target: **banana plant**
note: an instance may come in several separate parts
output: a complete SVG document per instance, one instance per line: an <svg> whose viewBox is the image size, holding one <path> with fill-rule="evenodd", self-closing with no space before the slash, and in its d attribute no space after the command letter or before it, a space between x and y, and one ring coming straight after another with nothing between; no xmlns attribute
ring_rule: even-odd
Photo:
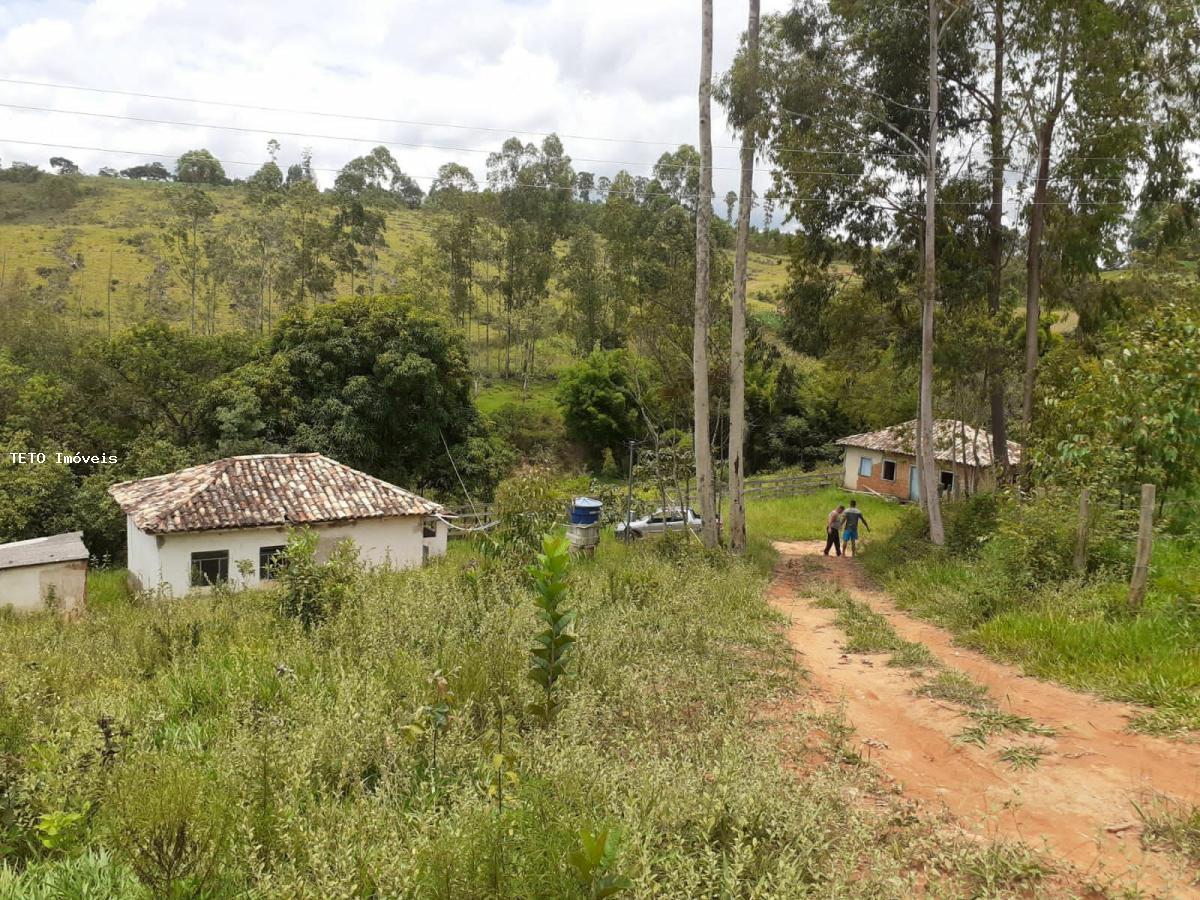
<svg viewBox="0 0 1200 900"><path fill-rule="evenodd" d="M546 534L542 541L542 552L538 554L536 563L528 569L534 585L538 616L545 626L534 638L534 647L530 650L531 662L529 676L543 691L543 698L529 706L529 711L547 725L553 721L561 708L561 701L557 699L556 685L566 672L576 639L572 631L575 613L562 607L566 594L569 563L569 545L564 533Z"/></svg>

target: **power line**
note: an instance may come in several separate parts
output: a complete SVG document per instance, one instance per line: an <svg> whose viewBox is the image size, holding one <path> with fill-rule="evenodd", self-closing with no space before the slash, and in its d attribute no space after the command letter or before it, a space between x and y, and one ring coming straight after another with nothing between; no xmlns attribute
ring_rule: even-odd
<svg viewBox="0 0 1200 900"><path fill-rule="evenodd" d="M14 110L89 117L177 127L202 128L249 134L274 135L315 140L332 140L381 146L395 146L413 149L432 149L449 152L485 154L490 155L496 151L486 149L377 138L259 128L213 123L193 122L81 110L71 110L0 102L0 107ZM677 168L686 170L699 167L686 163L666 163L582 157L572 157L572 161L623 166ZM741 167L711 167L715 171L739 172ZM771 173L769 169L755 169L761 173Z"/></svg>
<svg viewBox="0 0 1200 900"><path fill-rule="evenodd" d="M518 128L501 128L422 120L412 120L317 110L242 103L33 80L0 77L0 83L118 96L246 110L421 127L431 127L511 135L555 136L571 140L677 147L690 143L691 139L672 141L625 137L576 134ZM255 133L379 143L462 152L492 152L475 148L442 147L438 145L289 132L278 130L258 129ZM909 154L884 151L849 151L778 148L775 153L800 153L813 155L903 157ZM116 115L7 104L0 104L17 109L112 117ZM191 127L234 128L213 124L134 119L131 120ZM576 158L580 161L643 166L654 164L594 158ZM740 145L714 145L714 149L740 151ZM739 167L716 167L721 171L740 171ZM915 108L876 94L883 99L911 109ZM1079 157L1093 159L1116 159L1120 157ZM240 127L234 130L251 131Z"/></svg>
<svg viewBox="0 0 1200 900"><path fill-rule="evenodd" d="M0 102L0 107L21 111L90 117L168 126L173 127L204 128L250 134L275 135L318 140L334 140L382 146L397 146L412 149L433 149L451 152L485 153L491 155L492 151L484 149L328 134L264 129L230 125L172 120L79 110L69 110ZM681 169L686 172L699 168L689 163L649 162L581 157L572 157L573 162L599 163L616 166L628 166L652 168ZM857 178L860 174L826 170L792 170L791 174ZM712 171L738 172L741 168L713 166ZM774 175L775 169L755 168L754 173ZM847 156L868 157L864 152L847 152ZM1023 170L1005 169L1012 174L1026 174ZM904 155L900 154L880 154L886 157ZM815 151L832 154L840 151ZM251 163L230 163L247 166ZM793 152L808 152L797 149Z"/></svg>
<svg viewBox="0 0 1200 900"><path fill-rule="evenodd" d="M93 93L136 98L256 111L410 126L440 128L510 135L528 135L540 137L554 136L572 140L677 147L689 141L673 141L550 132L519 128L505 128L434 121L412 120L307 109L280 107L174 96L106 88L0 77L0 83ZM740 150L738 145L716 145L713 149Z"/></svg>

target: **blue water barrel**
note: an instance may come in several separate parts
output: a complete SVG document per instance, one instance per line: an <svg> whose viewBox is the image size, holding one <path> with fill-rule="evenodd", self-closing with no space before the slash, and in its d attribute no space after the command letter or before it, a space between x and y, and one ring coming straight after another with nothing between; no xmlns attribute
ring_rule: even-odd
<svg viewBox="0 0 1200 900"><path fill-rule="evenodd" d="M598 500L586 497L579 497L574 499L570 511L570 523L576 525L592 525L598 523L603 503Z"/></svg>

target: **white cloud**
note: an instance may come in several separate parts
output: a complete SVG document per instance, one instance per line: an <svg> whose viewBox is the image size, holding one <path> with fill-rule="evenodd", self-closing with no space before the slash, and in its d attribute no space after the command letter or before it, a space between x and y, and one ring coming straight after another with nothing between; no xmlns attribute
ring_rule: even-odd
<svg viewBox="0 0 1200 900"><path fill-rule="evenodd" d="M604 141L563 138L578 167L607 175L624 166L645 175L659 154L679 143L696 141L696 85L699 51L699 4L694 0L466 0L438 5L414 0L361 0L334 7L315 0L295 0L287 5L226 0L93 0L5 4L0 20L1 76L275 107L419 121L625 139ZM17 140L157 153L172 157L191 147L206 146L227 162L232 175L251 171L232 162L260 162L269 136L278 135L288 162L310 145L319 167L336 168L371 144L284 135L284 131L456 147L462 150L392 146L404 169L426 177L447 160L461 161L482 177L486 152L498 147L505 133L245 110L0 83L0 102L260 129L265 133L244 133L199 127L157 125L0 108L0 156L42 163L57 150L16 144ZM716 72L727 68L746 20L743 0L716 0ZM717 196L736 185L737 153L719 107L714 108ZM95 151L62 150L90 171L104 164L131 165L136 158ZM788 7L788 0L765 0L764 13Z"/></svg>

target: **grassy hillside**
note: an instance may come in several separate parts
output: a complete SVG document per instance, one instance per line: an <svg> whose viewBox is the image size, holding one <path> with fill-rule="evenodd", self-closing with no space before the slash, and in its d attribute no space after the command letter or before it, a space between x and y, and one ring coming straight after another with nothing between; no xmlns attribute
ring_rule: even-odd
<svg viewBox="0 0 1200 900"><path fill-rule="evenodd" d="M169 198L176 185L111 178L82 176L73 180L77 190L72 204L52 198L45 187L55 180L47 177L33 184L0 183L0 252L6 285L23 278L33 287L55 295L59 311L84 321L95 320L98 329L107 327L106 315L111 299L114 329L144 318L144 299L153 278L165 279L164 290L182 307L189 293L171 261L166 237L171 215ZM430 210L392 209L386 215L385 245L376 266L381 274L415 265L411 257L421 246L432 247L430 228L436 213ZM773 310L767 296L787 282L787 267L785 258L751 252L748 290L752 313ZM204 187L218 209L212 225L219 229L246 206L246 189L240 185ZM349 293L350 281L341 276L334 292ZM113 284L109 292L110 265Z"/></svg>
<svg viewBox="0 0 1200 900"><path fill-rule="evenodd" d="M114 329L141 318L147 283L170 255L166 238L171 214L169 196L175 185L98 177L79 177L77 200L68 209L56 208L47 200L43 186L48 180L32 184L0 183L0 259L4 259L5 283L24 277L31 286L61 294L60 311L87 320L105 318L109 302L108 279L111 266ZM390 271L418 242L428 243L428 216L422 212L402 209L388 211L385 249L379 267ZM218 207L212 223L215 229L230 221L245 205L245 189L240 186L206 186L205 191ZM165 290L183 305L187 288L168 265ZM349 292L349 283L338 287Z"/></svg>

